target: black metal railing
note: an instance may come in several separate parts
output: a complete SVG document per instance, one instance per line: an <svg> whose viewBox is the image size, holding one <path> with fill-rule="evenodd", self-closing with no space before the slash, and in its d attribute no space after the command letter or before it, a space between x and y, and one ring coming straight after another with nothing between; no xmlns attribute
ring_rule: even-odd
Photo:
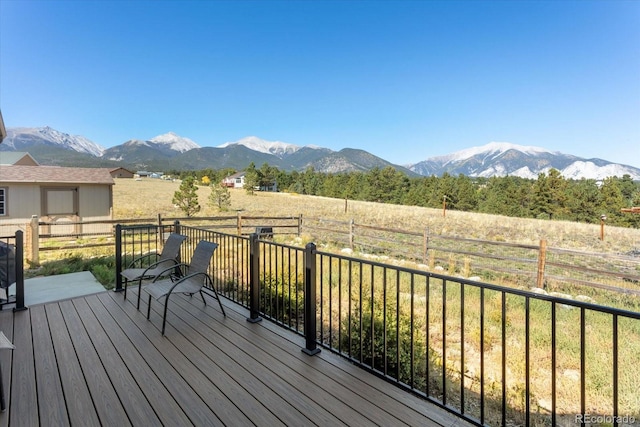
<svg viewBox="0 0 640 427"><path fill-rule="evenodd" d="M17 230L13 236L0 237L0 287L3 291L0 297L0 310L6 305L14 305L14 311L17 311L26 309L25 303L24 284L24 240L23 231ZM15 284L15 294L10 294L10 286Z"/></svg>
<svg viewBox="0 0 640 427"><path fill-rule="evenodd" d="M191 250L201 238L219 243L210 269L218 293L248 308L250 322L265 318L306 337L304 352L314 354L323 348L347 358L364 369L432 402L476 425L549 425L588 424L595 419L619 425L631 420L640 420L637 368L640 364L640 313L616 309L593 303L512 289L384 263L319 251L313 243L301 248L279 244L254 234L248 238L182 225L180 232L188 236L184 257L189 260Z"/></svg>

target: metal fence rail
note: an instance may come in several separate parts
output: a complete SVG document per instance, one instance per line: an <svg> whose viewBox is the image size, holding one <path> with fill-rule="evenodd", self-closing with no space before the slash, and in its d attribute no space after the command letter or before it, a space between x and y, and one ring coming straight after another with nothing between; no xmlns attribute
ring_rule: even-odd
<svg viewBox="0 0 640 427"><path fill-rule="evenodd" d="M249 238L181 225L181 233L189 236L184 255L186 260L199 238L219 243L211 268L217 292L250 309L250 321L266 318L306 337L305 352L312 355L324 348L347 358L356 364L408 391L417 394L476 425L587 425L594 415L615 425L640 421L640 392L637 387L637 368L640 364L640 313L627 311L413 269L319 251L313 243L303 249L279 244L252 234Z"/></svg>

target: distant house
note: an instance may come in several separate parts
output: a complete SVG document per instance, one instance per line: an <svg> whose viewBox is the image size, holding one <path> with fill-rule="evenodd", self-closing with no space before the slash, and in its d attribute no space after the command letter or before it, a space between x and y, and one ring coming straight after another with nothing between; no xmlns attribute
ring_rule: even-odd
<svg viewBox="0 0 640 427"><path fill-rule="evenodd" d="M110 173L113 178L132 178L134 177L134 173L122 167L118 167L118 168L110 170Z"/></svg>
<svg viewBox="0 0 640 427"><path fill-rule="evenodd" d="M238 172L223 179L222 184L230 188L244 188L245 182L246 172ZM274 181L271 183L254 187L254 191L265 191L276 192L278 191L277 182Z"/></svg>
<svg viewBox="0 0 640 427"><path fill-rule="evenodd" d="M223 179L222 183L227 187L232 188L243 188L244 186L246 173L244 172L238 172Z"/></svg>
<svg viewBox="0 0 640 427"><path fill-rule="evenodd" d="M162 178L164 174L163 172L156 172L142 171L138 171L135 173L136 177L143 178L143 177L156 178Z"/></svg>
<svg viewBox="0 0 640 427"><path fill-rule="evenodd" d="M25 152L14 152L0 151L0 165L5 165L28 166L39 166L39 164L29 153Z"/></svg>
<svg viewBox="0 0 640 427"><path fill-rule="evenodd" d="M16 165L0 167L0 225L9 223L13 225L28 223L35 214L41 221L63 224L90 220L94 221L111 220L113 208L113 179L108 169L100 168L72 168L49 166L29 166ZM65 227L51 227L51 230L40 230L54 234L80 233L79 226L71 224ZM8 231L2 226L2 231Z"/></svg>

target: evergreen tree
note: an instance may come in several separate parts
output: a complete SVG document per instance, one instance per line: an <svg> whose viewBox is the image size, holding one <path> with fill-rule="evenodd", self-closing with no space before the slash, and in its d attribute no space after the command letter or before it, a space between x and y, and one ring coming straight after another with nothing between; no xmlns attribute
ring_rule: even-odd
<svg viewBox="0 0 640 427"><path fill-rule="evenodd" d="M604 180L600 189L601 197L601 203L600 207L601 213L607 215L607 222L613 225L623 225L626 217L623 217L622 208L626 207L623 195L618 182L618 179L614 177L609 177Z"/></svg>
<svg viewBox="0 0 640 427"><path fill-rule="evenodd" d="M246 192L250 194L254 194L254 187L260 186L260 178L258 170L255 167L255 163L251 162L245 171L245 175L244 186Z"/></svg>
<svg viewBox="0 0 640 427"><path fill-rule="evenodd" d="M217 207L221 211L226 211L230 208L231 204L230 199L231 197L229 189L221 182L211 187L211 192L209 196L209 205L213 207Z"/></svg>
<svg viewBox="0 0 640 427"><path fill-rule="evenodd" d="M187 217L191 217L194 214L199 212L201 208L198 202L197 188L194 175L184 178L179 188L174 194L172 202L180 208L185 213Z"/></svg>

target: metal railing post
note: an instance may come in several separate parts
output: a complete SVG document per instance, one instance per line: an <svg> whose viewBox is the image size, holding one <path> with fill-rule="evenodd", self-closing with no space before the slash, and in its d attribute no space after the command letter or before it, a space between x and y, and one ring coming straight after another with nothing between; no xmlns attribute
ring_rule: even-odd
<svg viewBox="0 0 640 427"><path fill-rule="evenodd" d="M119 292L123 291L121 272L122 270L122 225L118 223L115 227L115 262L116 272L115 283L115 287L114 291Z"/></svg>
<svg viewBox="0 0 640 427"><path fill-rule="evenodd" d="M301 350L308 355L313 355L318 354L321 350L317 347L316 338L316 257L316 245L313 243L308 243L305 248L305 278L304 313L305 323L304 321L305 348Z"/></svg>
<svg viewBox="0 0 640 427"><path fill-rule="evenodd" d="M252 323L260 322L263 319L259 316L260 292L260 254L259 237L257 233L252 233L250 236L250 291L249 299L250 311L250 317L246 320Z"/></svg>
<svg viewBox="0 0 640 427"><path fill-rule="evenodd" d="M15 265L16 273L16 304L13 312L18 311L26 310L24 299L25 295L24 286L24 247L23 249L24 242L23 231L19 230L15 234L16 247L15 251L16 261Z"/></svg>

